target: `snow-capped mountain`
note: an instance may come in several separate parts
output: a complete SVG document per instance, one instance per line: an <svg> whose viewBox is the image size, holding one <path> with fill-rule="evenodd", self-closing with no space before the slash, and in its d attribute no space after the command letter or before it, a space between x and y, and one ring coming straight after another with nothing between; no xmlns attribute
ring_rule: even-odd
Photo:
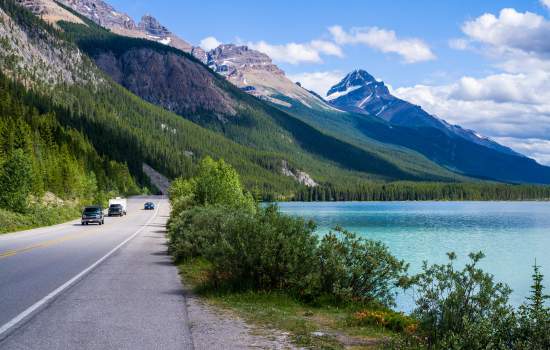
<svg viewBox="0 0 550 350"><path fill-rule="evenodd" d="M232 44L224 44L208 52L197 49L193 49L193 55L236 86L252 95L286 107L292 108L292 102L297 101L309 108L333 109L324 100L291 81L279 67L274 64L268 55L244 46L239 46Z"/></svg>
<svg viewBox="0 0 550 350"><path fill-rule="evenodd" d="M468 141L509 154L520 155L507 147L503 146L488 138L480 135L473 131L465 129L457 125L452 125L443 120L424 111L421 107L400 99L392 95L384 82L377 80L365 70L355 70L344 77L342 81L332 87L327 93L326 100L333 106L339 109L351 112L366 114L378 117L387 121L391 124L412 128L434 128L443 131L446 135L460 137Z"/></svg>

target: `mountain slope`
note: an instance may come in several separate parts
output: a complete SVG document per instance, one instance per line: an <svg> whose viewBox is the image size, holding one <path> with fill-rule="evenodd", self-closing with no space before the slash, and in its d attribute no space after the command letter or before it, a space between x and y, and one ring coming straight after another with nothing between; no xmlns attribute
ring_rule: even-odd
<svg viewBox="0 0 550 350"><path fill-rule="evenodd" d="M199 124L220 132L231 139L243 145L270 152L281 152L290 157L300 158L308 154L320 161L328 161L341 168L365 173L368 178L388 180L406 178L412 179L455 180L456 176L427 161L425 167L414 172L374 149L355 146L329 136L294 118L248 95L205 67L191 56L166 46L147 41L115 35L89 23L85 26L68 23L59 23L63 28L94 61L100 67L114 79L146 100L173 111ZM322 172L322 166L303 159L298 168L309 173Z"/></svg>
<svg viewBox="0 0 550 350"><path fill-rule="evenodd" d="M332 87L327 93L327 100L334 106L343 110L376 116L389 122L393 125L397 125L412 128L434 128L450 136L461 137L468 141L506 153L518 156L521 155L489 139L481 137L472 131L464 129L456 125L450 125L443 120L429 114L420 107L395 97L390 94L389 90L383 82L377 81L374 77L364 70L355 70L347 75L342 81Z"/></svg>
<svg viewBox="0 0 550 350"><path fill-rule="evenodd" d="M432 173L419 175L406 170L375 153L367 151L331 137L237 89L224 79L214 74L189 55L168 46L141 39L125 38L133 45L141 45L146 48L155 47L154 54L169 57L169 61L183 59L202 68L198 70L211 77L213 83L230 96L238 113L229 121L215 116L204 124L220 131L213 132L159 107L147 103L113 81L73 44L65 39L72 33L59 31L8 0L0 0L0 33L3 43L0 47L1 71L26 86L37 110L54 113L60 124L83 132L101 155L108 155L111 159L126 163L132 174L138 178L144 178L142 167L145 162L169 177L194 175L196 160L208 155L217 158L223 158L237 168L248 188L257 190L265 195L276 195L280 198L289 198L304 186L300 182L312 184L337 184L343 187L368 180L419 179L443 180L452 178ZM92 28L93 22L79 27L86 29ZM125 46L117 46L121 53Z"/></svg>
<svg viewBox="0 0 550 350"><path fill-rule="evenodd" d="M542 166L535 161L524 156L487 138L480 137L476 133L448 123L427 113L419 107L392 96L383 82L377 82L367 71L356 70L345 77L342 81L331 88L326 97L333 106L354 113L360 113L370 120L373 116L387 122L393 129L401 131L401 137L397 132L385 134L381 131L373 130L371 122L359 120L357 128L367 136L416 150L430 159L452 170L471 176L509 182L550 183L550 168Z"/></svg>

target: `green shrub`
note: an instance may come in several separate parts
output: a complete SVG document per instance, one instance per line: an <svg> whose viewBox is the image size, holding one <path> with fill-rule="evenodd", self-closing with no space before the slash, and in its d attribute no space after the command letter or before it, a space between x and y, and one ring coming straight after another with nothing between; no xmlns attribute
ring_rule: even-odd
<svg viewBox="0 0 550 350"><path fill-rule="evenodd" d="M484 257L482 253L470 254L471 261L461 270L456 270L453 263L456 258L455 253L449 253L449 263L429 266L424 262L423 272L413 278L415 284L418 297L416 301L417 306L412 315L419 320L420 329L426 337L428 345L436 349L507 349L506 344L513 344L513 330L515 326L515 318L513 310L508 303L508 297L511 291L506 285L493 282L493 276L478 268L478 262Z"/></svg>
<svg viewBox="0 0 550 350"><path fill-rule="evenodd" d="M359 238L354 234L338 227L336 230L324 236L318 250L322 291L335 296L343 300L354 300L364 302L377 301L389 306L394 304L396 286L402 286L408 266L404 261L396 259L382 242Z"/></svg>
<svg viewBox="0 0 550 350"><path fill-rule="evenodd" d="M171 222L169 229L170 249L177 259L183 259L191 257L203 257L212 264L212 281L217 285L223 284L232 288L266 290L285 289L303 298L312 298L318 291L318 272L316 254L317 240L313 223L283 215L273 206L260 209L255 213L223 207L198 207L183 212Z"/></svg>

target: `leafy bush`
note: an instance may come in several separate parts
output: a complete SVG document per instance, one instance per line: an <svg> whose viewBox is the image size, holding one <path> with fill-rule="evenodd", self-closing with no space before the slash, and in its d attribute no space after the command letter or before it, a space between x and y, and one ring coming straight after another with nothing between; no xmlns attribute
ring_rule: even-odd
<svg viewBox="0 0 550 350"><path fill-rule="evenodd" d="M180 178L173 182L170 188L169 192L173 210L172 215L176 216L182 211L195 206L208 206L212 205L243 209L249 211L254 211L256 208L256 204L251 194L244 190L241 184L238 174L231 166L222 160L216 161L209 157L205 157L200 163L197 176L191 179Z"/></svg>
<svg viewBox="0 0 550 350"><path fill-rule="evenodd" d="M51 206L31 205L24 214L11 212L6 210L0 209L0 234L35 228L38 227L58 224L78 217L80 213L80 209L76 207L68 205Z"/></svg>
<svg viewBox="0 0 550 350"><path fill-rule="evenodd" d="M413 278L419 296L416 301L417 307L412 314L420 321L420 327L425 334L429 345L444 349L476 349L499 348L501 342L507 342L511 341L509 330L513 328L514 321L512 309L508 304L508 297L511 291L506 285L494 282L492 275L486 273L476 265L485 256L481 253L470 254L471 263L466 264L463 270L456 270L453 263L456 258L455 253L449 253L449 263L429 266L424 262L423 272Z"/></svg>
<svg viewBox="0 0 550 350"><path fill-rule="evenodd" d="M262 290L286 290L306 300L313 300L323 294L342 301L377 301L389 306L394 302L393 288L399 285L408 265L392 256L385 245L378 242L357 238L354 234L341 230L328 235L319 243L313 223L281 214L276 206L258 208L249 194L244 192L236 173L228 164L207 158L201 162L198 176L189 180L180 179L174 182L170 190L173 210L169 225L169 249L177 259L200 257L212 263L212 282L217 285L224 284L234 287Z"/></svg>
<svg viewBox="0 0 550 350"><path fill-rule="evenodd" d="M365 302L376 300L387 306L394 305L395 287L403 286L405 275L408 265L392 256L387 247L382 242L359 238L355 234L337 227L335 231L330 233L323 237L318 252L320 269L321 283L323 292L333 295L344 300L355 300Z"/></svg>
<svg viewBox="0 0 550 350"><path fill-rule="evenodd" d="M223 284L235 288L247 288L265 290L286 289L306 299L318 291L316 260L317 237L313 234L314 228L312 223L280 214L276 207L263 208L254 213L221 207L198 207L184 212L171 222L169 233L171 251L179 259L201 256L212 264L212 282L217 285Z"/></svg>

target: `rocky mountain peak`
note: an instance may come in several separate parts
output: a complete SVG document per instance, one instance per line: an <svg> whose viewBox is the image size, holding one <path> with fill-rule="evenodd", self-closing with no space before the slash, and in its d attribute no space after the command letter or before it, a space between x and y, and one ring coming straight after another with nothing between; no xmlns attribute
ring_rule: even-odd
<svg viewBox="0 0 550 350"><path fill-rule="evenodd" d="M111 5L101 0L59 0L60 3L71 8L82 15L90 19L100 25L109 29L135 30L137 27L135 23L131 17L124 13L116 11Z"/></svg>
<svg viewBox="0 0 550 350"><path fill-rule="evenodd" d="M363 93L368 95L377 96L389 95L389 91L383 82L379 82L371 75L367 71L358 69L348 74L338 83L331 88L327 93L327 100L333 100L358 89L362 89Z"/></svg>
<svg viewBox="0 0 550 350"><path fill-rule="evenodd" d="M142 17L140 23L138 24L138 28L146 32L151 35L159 37L166 37L171 35L172 33L155 18L152 16L147 14Z"/></svg>
<svg viewBox="0 0 550 350"><path fill-rule="evenodd" d="M235 71L250 70L262 70L277 74L284 75L284 72L274 65L270 57L267 55L258 51L249 49L247 46L240 46L233 44L223 44L208 52L208 57L207 64L213 69L223 75L229 75L235 73Z"/></svg>
<svg viewBox="0 0 550 350"><path fill-rule="evenodd" d="M172 33L155 18L150 15L144 15L138 25L128 14L118 11L107 3L101 0L57 0L62 4L70 8L101 26L108 29L117 34L130 37L147 39L171 46L189 53L192 51L192 46L188 43ZM55 0L32 0L37 1L55 3Z"/></svg>

